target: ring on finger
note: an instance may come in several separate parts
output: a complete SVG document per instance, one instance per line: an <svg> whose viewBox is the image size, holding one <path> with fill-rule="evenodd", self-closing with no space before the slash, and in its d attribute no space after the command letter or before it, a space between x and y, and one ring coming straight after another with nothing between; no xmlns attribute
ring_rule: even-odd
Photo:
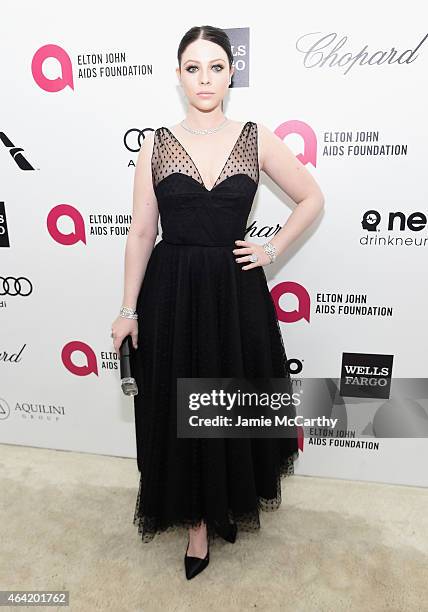
<svg viewBox="0 0 428 612"><path fill-rule="evenodd" d="M252 253L250 257L249 255L249 261L253 263L257 262L258 261L258 257L254 252L253 255Z"/></svg>

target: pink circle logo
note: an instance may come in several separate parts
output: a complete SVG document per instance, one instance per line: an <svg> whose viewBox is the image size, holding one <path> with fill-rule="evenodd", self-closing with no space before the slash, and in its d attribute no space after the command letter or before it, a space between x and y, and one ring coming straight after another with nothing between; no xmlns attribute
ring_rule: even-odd
<svg viewBox="0 0 428 612"><path fill-rule="evenodd" d="M73 245L80 241L86 244L85 227L84 221L79 211L71 205L65 204L59 204L50 211L47 218L47 229L52 238L57 242L64 245ZM72 219L74 226L74 232L70 232L69 234L65 234L58 229L58 219L62 216L66 216Z"/></svg>
<svg viewBox="0 0 428 612"><path fill-rule="evenodd" d="M64 346L61 353L62 364L72 373L78 376L87 376L94 372L98 377L98 371L96 355L89 345L80 341L71 341ZM86 365L78 366L72 362L72 358L74 351L79 351L85 354L86 358Z"/></svg>
<svg viewBox="0 0 428 612"><path fill-rule="evenodd" d="M69 56L63 48L57 45L49 44L38 49L34 55L32 60L31 67L32 74L35 81L42 90L49 92L60 92L68 86L74 91L74 88L72 64ZM61 76L54 79L47 78L43 72L43 64L45 60L53 57L58 61L61 67Z"/></svg>
<svg viewBox="0 0 428 612"><path fill-rule="evenodd" d="M279 282L275 287L272 288L271 293L276 309L278 320L287 323L294 323L304 318L308 323L310 320L310 297L306 289L298 283L290 281ZM287 311L283 310L279 303L280 299L283 295L289 293L295 295L298 301L298 306L297 310Z"/></svg>
<svg viewBox="0 0 428 612"><path fill-rule="evenodd" d="M283 140L287 135L293 133L298 134L302 137L304 144L304 148L303 153L298 153L296 156L302 164L311 163L315 168L317 161L317 138L313 129L305 122L297 120L289 120L279 125L274 131L277 136Z"/></svg>

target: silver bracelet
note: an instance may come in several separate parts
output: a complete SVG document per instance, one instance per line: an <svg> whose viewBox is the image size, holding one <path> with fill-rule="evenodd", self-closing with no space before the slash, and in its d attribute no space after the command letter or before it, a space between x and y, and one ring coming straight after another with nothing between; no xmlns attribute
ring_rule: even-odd
<svg viewBox="0 0 428 612"><path fill-rule="evenodd" d="M270 263L272 263L275 261L277 254L275 246L272 243L268 242L262 245L262 246L264 250L268 255L270 259Z"/></svg>
<svg viewBox="0 0 428 612"><path fill-rule="evenodd" d="M125 306L120 307L120 316L123 318L138 319L138 315L136 310Z"/></svg>

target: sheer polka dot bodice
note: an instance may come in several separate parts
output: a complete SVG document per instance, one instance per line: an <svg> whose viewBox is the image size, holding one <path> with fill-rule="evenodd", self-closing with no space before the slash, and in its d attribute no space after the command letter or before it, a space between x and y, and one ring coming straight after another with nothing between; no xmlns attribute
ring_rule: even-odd
<svg viewBox="0 0 428 612"><path fill-rule="evenodd" d="M158 203L164 240L176 244L194 244L210 246L231 245L236 240L245 238L246 224L258 186L260 172L259 168L257 122L247 121L242 128L212 188L206 186L198 168L186 149L171 131L166 127L157 128L155 132L151 164L153 184Z"/></svg>
<svg viewBox="0 0 428 612"><path fill-rule="evenodd" d="M219 175L212 188L207 188L196 165L187 151L181 143L167 127L159 127L155 132L154 148L152 159L152 168L154 185L156 186L166 177L175 173L185 174L197 181L208 191L212 191L220 182L236 174L244 174L250 177L257 184L259 180L259 171L257 145L257 124L248 120L244 125Z"/></svg>

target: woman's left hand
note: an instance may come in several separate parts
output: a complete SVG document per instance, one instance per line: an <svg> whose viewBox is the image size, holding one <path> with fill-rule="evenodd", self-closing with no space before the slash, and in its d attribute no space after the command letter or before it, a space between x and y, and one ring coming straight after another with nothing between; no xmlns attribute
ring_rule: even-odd
<svg viewBox="0 0 428 612"><path fill-rule="evenodd" d="M235 242L240 248L233 249L233 253L239 257L236 261L237 263L244 262L248 262L248 265L242 266L242 270L246 270L261 266L267 265L271 263L270 257L264 250L262 246L258 244L243 240L236 240ZM255 262L251 262L249 258L252 254L256 254L259 259Z"/></svg>

